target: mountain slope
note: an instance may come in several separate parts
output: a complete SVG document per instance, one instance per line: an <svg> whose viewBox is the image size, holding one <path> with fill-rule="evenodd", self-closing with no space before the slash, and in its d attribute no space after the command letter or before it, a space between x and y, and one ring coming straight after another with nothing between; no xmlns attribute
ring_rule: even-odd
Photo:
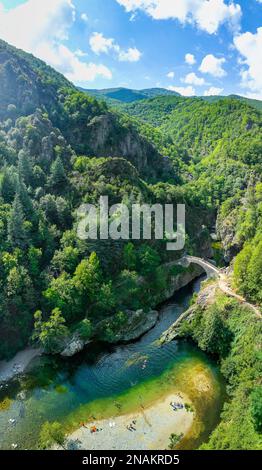
<svg viewBox="0 0 262 470"><path fill-rule="evenodd" d="M21 116L28 116L34 113L39 108L48 113L48 116L54 127L59 129L73 150L77 153L95 156L100 156L124 157L130 160L140 170L142 175L149 178L161 173L162 159L156 148L141 135L138 128L133 126L131 122L121 123L117 114L108 110L107 106L91 97L79 92L76 88L61 75L39 60L30 55L16 49L1 41L0 46L0 118L5 119L9 118L14 120Z"/></svg>
<svg viewBox="0 0 262 470"><path fill-rule="evenodd" d="M0 275L0 359L11 356L18 350L27 345L34 330L34 337L49 352L60 352L71 337L71 327L80 337L96 336L98 322L107 319L107 337L113 342L119 325L124 327L127 318L126 309L145 309L145 313L158 301L162 284L156 280L161 278L160 266L166 255L159 243L131 245L133 264L129 264L124 241L81 241L77 235L77 210L82 203L98 202L100 196L108 195L110 204L141 202L154 202L154 186L149 186L142 178L155 181L162 178L163 169L169 168L159 151L146 137L139 123L108 109L107 105L79 91L63 77L41 61L0 41ZM193 222L188 224L193 246L198 247L198 232L193 215L195 211L191 210ZM165 188L164 197L169 192L169 200L188 201L183 192ZM150 281L146 290L138 284L139 275L148 275L148 268L150 272ZM206 211L198 215L204 223Z"/></svg>
<svg viewBox="0 0 262 470"><path fill-rule="evenodd" d="M228 96L218 96L202 97L202 99L203 99L210 102L214 102L222 100L226 98L230 98L242 101L256 109L260 111L262 111L262 101L260 100L252 99L244 97L237 95L230 95Z"/></svg>
<svg viewBox="0 0 262 470"><path fill-rule="evenodd" d="M116 104L125 103L130 103L140 101L146 99L152 98L158 96L179 96L179 94L175 92L162 88L153 88L140 90L136 90L125 88L117 88L107 89L101 90L87 89L80 88L81 91L85 92L90 95L95 97L98 99L102 99L112 105Z"/></svg>
<svg viewBox="0 0 262 470"><path fill-rule="evenodd" d="M227 148L230 140L231 153L238 149L235 155L238 160L250 163L261 163L261 136L262 116L260 112L239 99L225 98L209 102L200 98L164 97L159 97L152 99L130 104L122 108L125 112L154 126L161 132L168 136L179 146L185 148L194 160L210 155L223 140Z"/></svg>

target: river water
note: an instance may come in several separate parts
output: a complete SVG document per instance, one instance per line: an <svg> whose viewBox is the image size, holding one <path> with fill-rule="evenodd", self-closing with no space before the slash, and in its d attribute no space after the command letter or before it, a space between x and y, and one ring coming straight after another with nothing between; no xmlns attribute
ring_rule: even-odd
<svg viewBox="0 0 262 470"><path fill-rule="evenodd" d="M111 347L100 345L88 349L72 359L67 359L44 357L36 360L34 367L24 376L10 383L0 390L0 449L10 449L15 446L20 449L32 449L37 448L41 426L47 421L60 421L68 432L79 427L81 422L96 418L100 419L135 410L141 405L146 406L165 395L172 390L185 393L194 404L197 418L191 434L182 444L182 448L195 448L206 439L218 421L225 394L225 385L216 364L191 343L179 340L161 347L155 343L160 336L187 308L194 292L198 291L202 281L198 280L176 294L174 298L160 308L160 318L156 326L139 340L131 344Z"/></svg>

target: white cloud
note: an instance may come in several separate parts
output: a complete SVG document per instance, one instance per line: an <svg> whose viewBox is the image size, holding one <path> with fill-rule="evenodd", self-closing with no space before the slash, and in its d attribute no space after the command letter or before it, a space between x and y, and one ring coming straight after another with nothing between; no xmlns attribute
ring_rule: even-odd
<svg viewBox="0 0 262 470"><path fill-rule="evenodd" d="M136 12L138 10L142 10L154 19L158 20L175 19L184 24L189 23L196 25L200 29L212 34L216 33L220 25L224 23L229 23L231 27L238 28L239 26L241 15L241 8L239 4L235 4L232 0L228 6L223 0L152 0L117 0L117 2L125 8L127 12L132 13Z"/></svg>
<svg viewBox="0 0 262 470"><path fill-rule="evenodd" d="M26 51L31 53L45 61L62 73L69 79L77 83L82 83L93 80L98 76L109 79L113 76L108 68L101 64L86 63L81 61L79 51L73 52L63 44L64 40L68 39L69 31L75 20L76 14L75 6L71 0L27 0L26 2L12 9L5 11L0 1L0 37L13 45Z"/></svg>
<svg viewBox="0 0 262 470"><path fill-rule="evenodd" d="M258 99L262 99L262 61L261 57L262 45L262 27L258 28L256 33L247 32L239 35L234 38L234 43L236 48L241 55L244 59L244 63L247 68L241 70L242 86L248 90L249 96Z"/></svg>
<svg viewBox="0 0 262 470"><path fill-rule="evenodd" d="M119 51L119 61L134 62L135 62L139 61L142 55L142 53L136 48L130 48L126 51L122 50Z"/></svg>
<svg viewBox="0 0 262 470"><path fill-rule="evenodd" d="M75 56L76 56L80 58L88 56L88 53L85 52L80 49L78 49L74 52Z"/></svg>
<svg viewBox="0 0 262 470"><path fill-rule="evenodd" d="M175 75L175 73L171 71L171 73L170 71L167 75L167 78L172 79L174 79Z"/></svg>
<svg viewBox="0 0 262 470"><path fill-rule="evenodd" d="M107 67L101 64L87 63L80 61L76 55L65 46L63 44L55 45L51 45L46 42L39 46L37 55L41 58L45 58L46 61L66 76L71 81L77 84L79 84L90 81L94 81L98 76L108 79L112 79L112 73Z"/></svg>
<svg viewBox="0 0 262 470"><path fill-rule="evenodd" d="M68 38L68 30L75 19L75 8L71 0L29 0L24 3L8 11L0 10L0 25L1 37L10 43L30 52L40 43L48 39L53 40L62 40Z"/></svg>
<svg viewBox="0 0 262 470"><path fill-rule="evenodd" d="M202 73L206 73L219 78L223 77L227 75L226 71L223 69L223 65L226 61L225 58L217 58L212 54L208 54L203 60L199 69Z"/></svg>
<svg viewBox="0 0 262 470"><path fill-rule="evenodd" d="M205 82L204 78L199 77L193 72L188 74L187 74L183 81L184 81L184 83L191 85L199 86L203 86L205 83Z"/></svg>
<svg viewBox="0 0 262 470"><path fill-rule="evenodd" d="M188 96L187 97L191 96L195 96L196 94L196 93L195 89L191 86L183 87L170 86L167 88L171 91L174 91L184 96Z"/></svg>
<svg viewBox="0 0 262 470"><path fill-rule="evenodd" d="M185 62L190 65L194 65L196 63L195 56L193 54L189 53L188 52L185 56Z"/></svg>
<svg viewBox="0 0 262 470"><path fill-rule="evenodd" d="M92 51L98 55L102 53L106 53L107 54L111 51L117 54L118 60L121 61L132 62L136 62L140 60L142 53L136 48L130 48L126 50L120 48L113 38L106 38L102 33L94 32L90 38L89 43Z"/></svg>
<svg viewBox="0 0 262 470"><path fill-rule="evenodd" d="M88 17L86 13L82 13L81 15L81 19L86 23L88 22Z"/></svg>
<svg viewBox="0 0 262 470"><path fill-rule="evenodd" d="M204 92L204 96L215 96L219 95L223 92L223 88L211 87L209 89Z"/></svg>
<svg viewBox="0 0 262 470"><path fill-rule="evenodd" d="M114 43L114 39L112 38L105 38L102 33L94 32L90 38L89 43L92 50L92 51L98 55L102 53L107 53L112 49L116 50L114 49L117 47Z"/></svg>

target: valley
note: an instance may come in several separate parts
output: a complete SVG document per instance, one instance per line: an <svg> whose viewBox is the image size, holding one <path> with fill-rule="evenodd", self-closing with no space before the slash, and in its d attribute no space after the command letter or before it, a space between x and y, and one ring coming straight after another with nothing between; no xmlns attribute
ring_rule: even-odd
<svg viewBox="0 0 262 470"><path fill-rule="evenodd" d="M142 448L151 448L239 450L261 449L261 382L262 224L262 127L261 102L234 96L216 98L184 97L162 88L142 89L79 90L63 76L37 58L0 40L0 367L6 380L0 386L0 449L49 449L58 444L75 445L78 438L84 447L91 445L90 426L106 428L113 419L117 422L115 440L108 439L108 447L117 446L119 427L125 427L125 436L130 435L130 442L122 446L141 448L141 435L146 434ZM186 215L185 247L172 253L166 250L166 239L80 239L77 234L77 211L82 204L95 205L106 194L110 205L157 204L185 205ZM29 349L43 353L11 378L7 365L17 366L15 357ZM179 393L190 406L165 428L161 415L170 417L169 401L178 401ZM138 440L126 427L131 416L141 427ZM141 404L156 421L150 432L146 429ZM169 341L159 342L167 330ZM97 448L105 445L102 433ZM205 270L211 278L202 283ZM183 320L177 329L176 321L181 315Z"/></svg>

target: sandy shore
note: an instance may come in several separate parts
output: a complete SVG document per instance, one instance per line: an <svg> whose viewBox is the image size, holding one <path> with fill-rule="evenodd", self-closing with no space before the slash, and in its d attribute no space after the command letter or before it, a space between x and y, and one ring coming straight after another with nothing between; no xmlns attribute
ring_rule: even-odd
<svg viewBox="0 0 262 470"><path fill-rule="evenodd" d="M16 376L24 372L31 362L35 358L41 355L42 353L40 349L28 348L16 354L14 358L9 361L0 361L0 382L6 382L10 380Z"/></svg>
<svg viewBox="0 0 262 470"><path fill-rule="evenodd" d="M91 422L82 427L68 437L68 447L84 450L161 450L168 449L169 442L169 438L172 433L186 435L192 426L194 418L194 413L186 411L184 408L175 412L170 405L171 402L180 403L190 403L190 401L181 395L172 394L168 396L162 401L158 401L152 406L143 410L142 407L138 412L109 419ZM136 430L131 431L126 428L134 421L135 423L134 427ZM99 432L91 433L91 426L96 426ZM110 427L110 423L115 423L114 427Z"/></svg>

